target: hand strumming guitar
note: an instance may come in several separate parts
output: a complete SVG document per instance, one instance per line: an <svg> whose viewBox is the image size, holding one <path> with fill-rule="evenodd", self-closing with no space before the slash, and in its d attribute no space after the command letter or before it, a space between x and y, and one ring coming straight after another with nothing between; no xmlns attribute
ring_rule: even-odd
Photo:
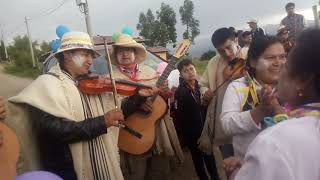
<svg viewBox="0 0 320 180"><path fill-rule="evenodd" d="M157 88L154 88L150 89L140 89L138 92L140 96L145 97L149 97L154 95L159 92L159 89ZM152 112L153 108L152 105L152 101L149 99L147 99L140 107L140 109L144 111L145 112Z"/></svg>

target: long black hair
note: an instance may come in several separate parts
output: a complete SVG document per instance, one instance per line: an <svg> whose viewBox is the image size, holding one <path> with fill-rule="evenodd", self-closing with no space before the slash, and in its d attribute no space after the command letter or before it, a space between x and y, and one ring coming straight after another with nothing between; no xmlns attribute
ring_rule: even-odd
<svg viewBox="0 0 320 180"><path fill-rule="evenodd" d="M320 96L320 29L309 29L302 32L298 37L296 41L296 46L292 50L289 55L288 60L288 72L291 77L300 79L300 80L312 78L313 87L315 88L318 95Z"/></svg>

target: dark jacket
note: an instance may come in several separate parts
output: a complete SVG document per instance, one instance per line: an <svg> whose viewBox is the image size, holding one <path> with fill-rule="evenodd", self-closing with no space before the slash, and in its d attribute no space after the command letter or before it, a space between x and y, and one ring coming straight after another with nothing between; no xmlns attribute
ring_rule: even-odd
<svg viewBox="0 0 320 180"><path fill-rule="evenodd" d="M38 109L34 108L34 113L38 113L39 119L35 120L34 123L38 133L40 148L41 162L45 170L56 174L67 180L76 180L77 178L74 169L72 157L70 149L68 145L69 144L81 141L91 140L103 134L107 133L107 128L103 116L98 117L94 118L90 118L80 122L77 122L62 118L56 117L50 114Z"/></svg>
<svg viewBox="0 0 320 180"><path fill-rule="evenodd" d="M264 36L266 35L263 29L259 27L257 27L257 28L253 30L254 29L251 30L252 38L252 39L256 39L257 37Z"/></svg>
<svg viewBox="0 0 320 180"><path fill-rule="evenodd" d="M175 93L175 98L177 102L177 111L176 115L177 121L182 130L182 134L185 142L187 143L185 144L192 144L197 143L197 141L201 134L203 127L205 119L205 113L204 108L201 104L200 99L200 89L198 83L199 82L196 82L196 86L194 91L190 88L189 87L187 83L181 78L180 79L180 83Z"/></svg>

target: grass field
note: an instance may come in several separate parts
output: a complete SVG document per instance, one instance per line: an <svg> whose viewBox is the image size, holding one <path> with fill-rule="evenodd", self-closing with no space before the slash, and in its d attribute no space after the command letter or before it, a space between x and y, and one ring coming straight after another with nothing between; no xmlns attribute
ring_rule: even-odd
<svg viewBox="0 0 320 180"><path fill-rule="evenodd" d="M198 75L201 76L205 70L206 67L208 63L208 61L202 60L203 61L197 60L193 60L193 62L196 68L197 72Z"/></svg>
<svg viewBox="0 0 320 180"><path fill-rule="evenodd" d="M34 79L39 75L41 74L40 70L32 68L24 68L9 64L6 64L4 67L4 72L10 74L21 77L33 78Z"/></svg>

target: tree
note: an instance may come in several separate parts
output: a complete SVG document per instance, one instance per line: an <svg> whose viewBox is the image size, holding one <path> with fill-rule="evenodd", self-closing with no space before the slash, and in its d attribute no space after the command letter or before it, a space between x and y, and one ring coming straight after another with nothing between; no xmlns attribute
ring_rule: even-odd
<svg viewBox="0 0 320 180"><path fill-rule="evenodd" d="M42 53L46 53L50 51L51 51L51 46L52 42L49 43L45 41L43 41L40 45L41 54Z"/></svg>
<svg viewBox="0 0 320 180"><path fill-rule="evenodd" d="M151 10L149 8L147 12L145 15L142 11L140 14L139 18L139 22L137 25L137 29L140 30L140 31L139 35L144 37L145 38L149 40L150 41L145 42L147 46L154 46L155 42L155 39L152 37L154 36L153 34L155 27L155 18Z"/></svg>
<svg viewBox="0 0 320 180"><path fill-rule="evenodd" d="M18 36L13 39L13 43L12 45L8 47L8 52L12 58L16 66L18 66L24 68L31 68L32 66L32 60L30 50L28 37L25 35L23 36ZM44 53L50 50L50 46L49 43L45 42L43 42L39 45L40 44L36 41L35 40L32 44L33 46L35 57L39 59L40 56ZM36 47L40 47L41 48L36 48Z"/></svg>
<svg viewBox="0 0 320 180"><path fill-rule="evenodd" d="M181 20L182 24L186 26L186 30L183 34L183 38L187 38L194 42L195 37L199 35L200 34L199 25L199 20L195 19L194 16L194 5L192 1L190 0L185 0L183 6L180 7L179 11L181 16Z"/></svg>
<svg viewBox="0 0 320 180"><path fill-rule="evenodd" d="M175 44L176 42L177 35L175 26L176 24L176 15L172 7L164 3L162 3L160 8L157 12L156 10L157 17L155 19L155 17L150 9L149 8L146 14L142 12L139 17L139 23L137 24L137 28L141 32L138 34L149 40L148 41L144 43L148 46L161 46L166 47L168 43L172 43Z"/></svg>
<svg viewBox="0 0 320 180"><path fill-rule="evenodd" d="M1 40L0 54L0 60L6 60L5 50L4 45L5 45L3 40Z"/></svg>
<svg viewBox="0 0 320 180"><path fill-rule="evenodd" d="M200 60L209 60L216 55L216 52L212 50L208 50L208 51L201 55Z"/></svg>
<svg viewBox="0 0 320 180"><path fill-rule="evenodd" d="M173 9L173 8L168 5L169 4L161 3L161 6L159 11L157 11L157 18L160 24L161 29L160 33L164 34L163 35L163 37L158 39L159 45L166 47L167 43L171 43L175 44L176 42L177 35L175 26L177 21L176 20L176 14Z"/></svg>

